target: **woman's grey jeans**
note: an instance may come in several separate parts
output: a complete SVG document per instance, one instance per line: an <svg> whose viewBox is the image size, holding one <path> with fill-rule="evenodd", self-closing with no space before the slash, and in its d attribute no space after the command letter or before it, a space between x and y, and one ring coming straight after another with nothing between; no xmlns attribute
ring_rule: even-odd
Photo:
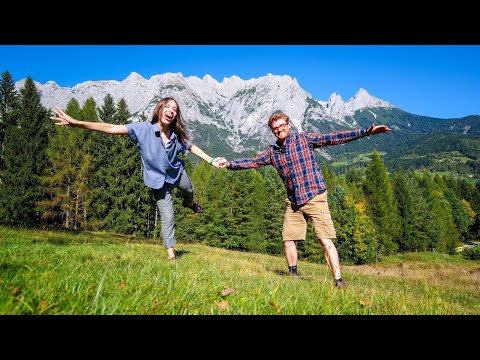
<svg viewBox="0 0 480 360"><path fill-rule="evenodd" d="M174 218L173 201L172 194L175 187L182 191L183 195L183 203L192 203L194 196L194 186L184 167L182 169L181 174L178 180L173 184L167 183L165 182L163 187L159 189L153 189L154 196L159 212L161 219L161 234L165 248L172 248L176 243Z"/></svg>

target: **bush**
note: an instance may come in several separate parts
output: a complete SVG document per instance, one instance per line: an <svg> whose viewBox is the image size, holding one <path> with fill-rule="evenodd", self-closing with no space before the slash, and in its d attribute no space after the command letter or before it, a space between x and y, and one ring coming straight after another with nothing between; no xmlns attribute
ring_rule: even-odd
<svg viewBox="0 0 480 360"><path fill-rule="evenodd" d="M477 246L463 250L462 255L463 253L464 258L471 260L480 260L480 246Z"/></svg>

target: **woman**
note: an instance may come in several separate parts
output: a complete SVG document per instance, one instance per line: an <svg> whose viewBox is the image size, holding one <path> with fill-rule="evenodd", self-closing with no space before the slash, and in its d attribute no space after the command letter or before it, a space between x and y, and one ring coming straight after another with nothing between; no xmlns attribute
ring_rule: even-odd
<svg viewBox="0 0 480 360"><path fill-rule="evenodd" d="M193 201L194 195L194 187L185 169L183 160L178 157L180 151L184 154L190 152L217 167L219 159L212 158L191 142L186 130L183 118L177 101L169 96L160 100L155 107L151 121L137 122L120 125L98 122L92 122L76 120L68 115L62 110L58 108L51 109L57 116L50 117L59 126L71 126L116 135L128 135L140 150L143 167L143 177L145 185L152 189L161 219L161 233L169 261L175 259L174 247L176 243L174 228L174 217L172 195L174 188L180 189L183 194L183 205L196 213L204 213L203 209Z"/></svg>

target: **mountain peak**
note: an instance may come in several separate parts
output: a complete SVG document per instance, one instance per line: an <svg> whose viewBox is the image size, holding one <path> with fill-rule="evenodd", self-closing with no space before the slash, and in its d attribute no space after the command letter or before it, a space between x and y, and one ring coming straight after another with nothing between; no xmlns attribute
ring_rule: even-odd
<svg viewBox="0 0 480 360"><path fill-rule="evenodd" d="M329 109L336 108L340 110L343 110L344 104L344 102L341 96L336 94L336 92L335 92L331 94L326 105L326 108Z"/></svg>
<svg viewBox="0 0 480 360"><path fill-rule="evenodd" d="M356 96L370 96L370 95L367 90L363 89L365 88L360 88L355 95Z"/></svg>
<svg viewBox="0 0 480 360"><path fill-rule="evenodd" d="M394 106L385 101L375 97L369 94L368 91L363 88L360 88L353 97L348 100L347 103L350 111L356 112L355 111L369 107L375 108L378 107L392 108Z"/></svg>
<svg viewBox="0 0 480 360"><path fill-rule="evenodd" d="M142 81L146 80L145 78L136 72L132 72L125 80L130 82L133 81Z"/></svg>

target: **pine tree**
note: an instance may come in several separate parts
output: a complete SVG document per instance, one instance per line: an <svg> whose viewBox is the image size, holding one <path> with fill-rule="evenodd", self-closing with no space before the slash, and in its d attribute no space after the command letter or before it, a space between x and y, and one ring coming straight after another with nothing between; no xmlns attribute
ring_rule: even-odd
<svg viewBox="0 0 480 360"><path fill-rule="evenodd" d="M114 140L111 151L111 158L108 165L105 169L105 186L106 198L108 201L108 213L105 219L105 223L108 229L122 233L129 234L134 234L144 236L151 236L154 229L155 204L150 190L143 182L143 171L140 153L136 145L130 140L128 136L114 136ZM114 124L125 124L131 116L126 101L122 98L118 102L113 120Z"/></svg>
<svg viewBox="0 0 480 360"><path fill-rule="evenodd" d="M244 203L247 213L248 222L246 225L247 235L243 245L247 251L263 252L270 247L267 238L268 233L267 228L268 220L265 216L266 211L269 206L270 194L266 192L266 182L260 171L258 170L251 171L252 179L247 189L247 196Z"/></svg>
<svg viewBox="0 0 480 360"><path fill-rule="evenodd" d="M282 235L283 223L285 208L285 200L287 196L284 184L274 168L270 166L267 166L262 169L264 180L265 178L265 191L268 196L268 204L264 213L264 219L266 223L265 242L267 243L266 248L266 252L270 254L284 254L284 248Z"/></svg>
<svg viewBox="0 0 480 360"><path fill-rule="evenodd" d="M330 167L327 163L323 162L321 166L321 171L324 178L327 184L328 188L329 191L333 191L335 187L337 180L337 179L336 175L331 166Z"/></svg>
<svg viewBox="0 0 480 360"><path fill-rule="evenodd" d="M459 197L459 189L456 181L452 182L452 177L441 177L437 175L433 178L442 191L445 197L448 201L452 210L453 221L459 233L459 240L464 241L467 239L470 226L473 225L474 219L471 217L474 213L468 201L464 200Z"/></svg>
<svg viewBox="0 0 480 360"><path fill-rule="evenodd" d="M4 169L4 147L6 130L10 125L15 126L18 121L18 105L19 107L18 98L19 94L16 90L12 76L7 70L2 74L2 78L0 81L0 184L2 181L2 176Z"/></svg>
<svg viewBox="0 0 480 360"><path fill-rule="evenodd" d="M101 107L97 109L100 121L108 123L114 123L115 119L116 110L116 106L113 97L110 95L112 94L108 94L104 97L103 101L104 101L102 106Z"/></svg>
<svg viewBox="0 0 480 360"><path fill-rule="evenodd" d="M468 235L468 239L476 241L480 238L480 181L477 181L474 185L465 179L459 179L458 182L459 193L460 193L459 197L468 201L473 211L476 215L474 223L470 227Z"/></svg>
<svg viewBox="0 0 480 360"><path fill-rule="evenodd" d="M88 229L88 217L92 198L91 179L93 175L94 166L92 154L91 132L83 129L70 127L65 129L59 129L51 147L48 152L49 160L55 169L48 172L42 180L49 190L51 196L40 203L41 207L45 209L44 217L55 220L63 218L65 228ZM96 106L94 99L89 97L80 108L77 100L72 99L67 106L65 112L77 119L89 121L97 121Z"/></svg>
<svg viewBox="0 0 480 360"><path fill-rule="evenodd" d="M399 250L403 252L410 251L422 251L428 242L427 235L423 230L426 219L425 215L428 210L428 206L412 170L408 172L401 170L394 174L393 182L395 195L398 204L401 224L401 230L399 238Z"/></svg>
<svg viewBox="0 0 480 360"><path fill-rule="evenodd" d="M466 241L468 234L469 229L472 224L473 226L474 218L471 217L474 213L467 201L463 199L459 199L455 193L451 191L444 191L444 196L448 201L452 210L452 214L455 225L459 232L460 237L459 240Z"/></svg>
<svg viewBox="0 0 480 360"><path fill-rule="evenodd" d="M92 192L92 198L90 226L95 229L102 229L106 227L105 219L112 204L111 194L107 188L107 180L106 178L111 170L109 169L112 164L111 159L117 154L113 152L114 144L120 140L119 136L110 135L99 132L93 132L91 135L91 141L93 141L92 154L94 162L94 176L90 179ZM104 98L103 106L97 109L100 122L109 123L115 123L117 109L113 97L108 93Z"/></svg>
<svg viewBox="0 0 480 360"><path fill-rule="evenodd" d="M89 215L91 215L91 204L93 199L95 166L93 153L93 149L95 145L93 136L94 132L76 128L77 132L79 148L77 149L76 160L76 172L73 184L74 190L76 196L74 213L75 223L74 229L80 228L85 230L90 228L89 219ZM96 122L98 118L96 110L96 103L93 97L89 97L84 103L80 111L80 120Z"/></svg>
<svg viewBox="0 0 480 360"><path fill-rule="evenodd" d="M233 177L229 178L230 199L226 204L228 211L228 216L225 220L227 225L227 234L229 234L222 239L222 247L230 249L245 250L246 239L243 237L248 236L248 224L250 221L250 210L246 205L251 194L253 178L253 170L243 170L235 172Z"/></svg>
<svg viewBox="0 0 480 360"><path fill-rule="evenodd" d="M215 173L216 169L203 161L194 166L189 156L180 155L178 156L183 159L185 163L185 168L190 177L194 187L194 201L199 203L206 212L201 216L197 216L189 209L183 207L183 197L179 189L175 189L174 194L174 207L176 230L176 237L178 242L201 242L205 235L204 231L198 233L198 229L206 227L213 228L217 223L217 218L215 215L216 209L212 204L215 200L215 193L213 200L211 196L212 189L211 178ZM160 222L158 217L157 222L157 234L160 230Z"/></svg>
<svg viewBox="0 0 480 360"><path fill-rule="evenodd" d="M192 181L194 184L196 193L199 186L208 189L202 198L201 190L198 198L205 210L201 217L195 216L187 209L178 211L176 216L179 226L176 227L179 240L191 242L201 242L211 246L222 247L229 235L229 225L233 220L230 210L229 204L231 200L229 184L232 174L227 171L216 171L210 167L208 169L200 162L191 172Z"/></svg>
<svg viewBox="0 0 480 360"><path fill-rule="evenodd" d="M398 213L398 207L394 195L390 180L383 163L376 151L372 152L372 161L368 166L366 171L365 192L367 199L367 206L369 214L376 226L378 235L379 255L387 255L395 253L398 248L398 238L400 231L400 221Z"/></svg>
<svg viewBox="0 0 480 360"><path fill-rule="evenodd" d="M48 128L52 125L48 117L47 110L41 105L40 96L31 77L27 77L25 86L20 92L18 115L18 125L10 124L5 131L4 150L4 159L5 163L2 186L0 192L1 211L0 216L6 222L32 225L40 221L40 210L37 206L37 202L44 198L44 194L40 185L40 178L46 166L46 159L45 150L48 144Z"/></svg>
<svg viewBox="0 0 480 360"><path fill-rule="evenodd" d="M200 163L198 167L208 166L211 173L207 182L209 191L205 194L207 199L204 205L205 214L198 218L197 228L189 227L193 232L188 236L195 241L201 241L209 245L213 246L239 250L250 250L259 251L267 249L269 245L265 238L267 237L265 214L265 209L268 203L268 199L265 189L265 182L258 170L245 170L237 172L227 171L219 171L206 164Z"/></svg>
<svg viewBox="0 0 480 360"><path fill-rule="evenodd" d="M329 194L329 205L331 212L337 235L335 242L338 249L339 257L342 262L357 264L366 264L382 258L376 252L378 246L377 241L377 234L372 219L368 216L365 203L365 199L360 198L361 192L357 189L357 185L353 183L349 186L345 183L337 183L337 186Z"/></svg>
<svg viewBox="0 0 480 360"><path fill-rule="evenodd" d="M60 126L55 126L52 132L51 139L46 150L49 165L41 181L49 195L42 200L39 205L43 210L42 216L45 220L55 224L62 224L67 228L77 228L77 222L74 215L77 201L76 190L74 184L79 164L81 162L82 152L78 150L81 149L86 130ZM65 112L75 118L80 118L81 114L80 105L76 99L72 98L67 105Z"/></svg>
<svg viewBox="0 0 480 360"><path fill-rule="evenodd" d="M427 250L440 252L453 253L458 244L459 234L454 222L451 207L440 186L435 181L431 174L425 170L419 179L426 200L429 206L427 212L427 217L425 223L425 229L427 233L429 241L429 245Z"/></svg>

